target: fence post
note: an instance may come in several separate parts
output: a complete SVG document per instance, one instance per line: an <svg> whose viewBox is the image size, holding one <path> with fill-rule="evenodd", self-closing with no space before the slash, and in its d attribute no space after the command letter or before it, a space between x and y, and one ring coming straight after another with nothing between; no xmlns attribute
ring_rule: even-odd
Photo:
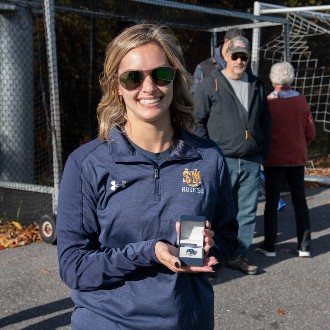
<svg viewBox="0 0 330 330"><path fill-rule="evenodd" d="M9 5L5 6L1 4L0 21L0 137L0 181L7 181L25 183L34 183L34 73L33 75L34 64L32 23L32 18L30 9L22 5Z"/></svg>
<svg viewBox="0 0 330 330"><path fill-rule="evenodd" d="M54 11L54 0L44 0L45 21L47 52L49 76L50 82L50 106L51 114L52 136L53 158L54 189L53 198L53 212L56 213L57 207L59 186L62 172L62 155L61 138L60 115L59 95L58 86L57 56Z"/></svg>

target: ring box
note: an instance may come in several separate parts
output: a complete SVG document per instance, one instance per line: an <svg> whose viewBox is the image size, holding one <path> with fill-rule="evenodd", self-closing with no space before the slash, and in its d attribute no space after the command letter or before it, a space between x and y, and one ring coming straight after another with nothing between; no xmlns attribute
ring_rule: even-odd
<svg viewBox="0 0 330 330"><path fill-rule="evenodd" d="M200 216L182 215L180 218L180 223L179 246L179 258L185 265L190 266L203 266L204 252L204 241L203 230L205 227L206 216Z"/></svg>

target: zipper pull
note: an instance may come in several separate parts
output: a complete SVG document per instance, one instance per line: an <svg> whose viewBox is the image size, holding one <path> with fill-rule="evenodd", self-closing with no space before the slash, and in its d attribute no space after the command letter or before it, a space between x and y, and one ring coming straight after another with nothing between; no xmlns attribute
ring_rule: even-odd
<svg viewBox="0 0 330 330"><path fill-rule="evenodd" d="M245 130L245 139L248 140L249 134L248 135L248 130Z"/></svg>
<svg viewBox="0 0 330 330"><path fill-rule="evenodd" d="M159 178L159 172L158 168L154 168L154 178L157 179Z"/></svg>

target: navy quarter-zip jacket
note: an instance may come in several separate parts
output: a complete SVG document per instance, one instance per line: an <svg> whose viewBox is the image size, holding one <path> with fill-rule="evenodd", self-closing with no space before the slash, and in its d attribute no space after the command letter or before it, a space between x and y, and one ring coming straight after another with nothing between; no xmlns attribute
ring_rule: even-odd
<svg viewBox="0 0 330 330"><path fill-rule="evenodd" d="M211 248L210 254L215 255L221 262L231 257L237 246L237 223L234 213L228 169L221 151L214 142L191 135L182 130L176 147L166 160L160 165L137 153L119 128L113 128L109 133L109 141L94 140L80 147L71 154L66 163L60 187L57 217L57 243L61 278L73 290L72 297L83 325L83 318L92 312L97 324L104 323L104 329L155 329L159 330L214 329L214 294L206 273L182 274L174 273L160 263L156 257L154 247L158 240L165 240L176 246L177 235L175 225L182 215L204 215L213 224L215 247Z"/></svg>

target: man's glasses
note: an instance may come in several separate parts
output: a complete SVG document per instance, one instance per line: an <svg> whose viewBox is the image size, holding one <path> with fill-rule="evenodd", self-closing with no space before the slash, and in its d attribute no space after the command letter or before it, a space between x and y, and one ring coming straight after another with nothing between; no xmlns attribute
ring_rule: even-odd
<svg viewBox="0 0 330 330"><path fill-rule="evenodd" d="M136 70L132 70L126 71L121 74L119 78L120 84L127 90L131 91L137 89L141 86L147 75L149 75L154 83L158 86L166 86L172 83L175 77L175 71L173 67L163 67L157 67L151 70L145 71Z"/></svg>
<svg viewBox="0 0 330 330"><path fill-rule="evenodd" d="M236 54L232 54L231 57L232 60L235 61L239 58L243 61L246 62L249 58L250 57L246 55Z"/></svg>

